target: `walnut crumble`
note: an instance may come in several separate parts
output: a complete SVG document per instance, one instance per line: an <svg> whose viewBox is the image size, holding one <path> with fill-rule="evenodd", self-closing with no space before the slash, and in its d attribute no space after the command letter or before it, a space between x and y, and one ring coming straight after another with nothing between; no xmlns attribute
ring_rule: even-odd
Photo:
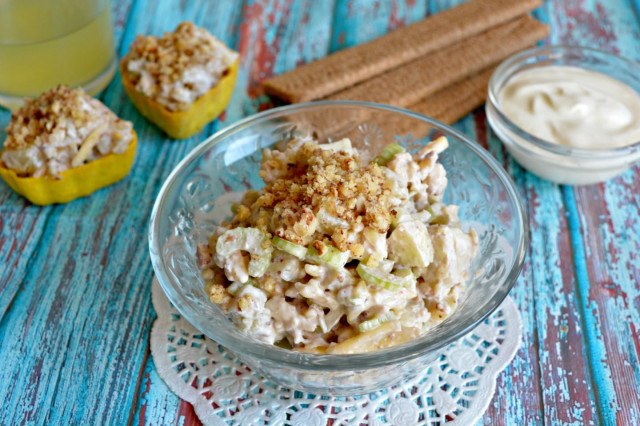
<svg viewBox="0 0 640 426"><path fill-rule="evenodd" d="M198 98L217 85L220 79L237 58L237 54L203 28L199 28L190 22L182 22L173 33L167 32L161 37L139 35L132 44L130 50L122 60L125 77L135 85L136 89L172 111L184 111Z"/></svg>
<svg viewBox="0 0 640 426"><path fill-rule="evenodd" d="M132 123L120 119L102 103L86 94L82 88L73 90L61 84L56 88L45 92L33 100L26 100L25 105L14 113L6 130L7 134L1 159L4 164L21 176L50 176L55 177L69 168L76 167L111 153L120 154L125 152L133 138Z"/></svg>
<svg viewBox="0 0 640 426"><path fill-rule="evenodd" d="M374 163L362 165L357 153L326 150L314 142L290 143L286 151L264 150L260 175L267 185L258 194L249 193L238 207L233 222L233 226L250 226L299 244L306 245L312 243L321 255L326 244L332 244L341 251L349 250L357 257L363 253L363 242L359 234L366 226L380 233L386 233L390 226L390 193L380 166ZM331 236L325 242L325 235Z"/></svg>

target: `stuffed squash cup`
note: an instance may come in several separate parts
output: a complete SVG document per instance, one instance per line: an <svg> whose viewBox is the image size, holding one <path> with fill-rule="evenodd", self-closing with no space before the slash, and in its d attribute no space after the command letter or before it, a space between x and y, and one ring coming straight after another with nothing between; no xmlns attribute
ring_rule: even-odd
<svg viewBox="0 0 640 426"><path fill-rule="evenodd" d="M137 136L130 122L120 119L101 102L89 96L81 89L71 90L65 86L59 86L26 103L24 107L14 113L7 129L7 137L0 155L0 177L16 192L35 204L42 205L65 203L84 196L123 179L131 169L134 160L137 143Z"/></svg>
<svg viewBox="0 0 640 426"><path fill-rule="evenodd" d="M129 173L134 161L137 144L137 134L132 130L132 140L126 151L121 154L111 154L78 167L73 168L61 173L59 177L53 178L48 176L32 177L21 177L13 170L7 168L0 163L0 177L17 193L25 197L32 203L38 205L46 205L58 203L66 203L78 198L86 196L100 189L120 181Z"/></svg>
<svg viewBox="0 0 640 426"><path fill-rule="evenodd" d="M171 137L177 139L187 138L200 131L204 126L222 113L230 100L237 78L238 54L205 30L185 21L179 25L174 32L167 32L162 37L148 36L138 36L121 62L120 67L124 88L132 102L144 116L163 130Z"/></svg>
<svg viewBox="0 0 640 426"><path fill-rule="evenodd" d="M236 60L219 81L217 85L195 100L186 111L173 111L137 90L134 84L123 75L123 86L131 101L143 116L167 133L173 139L185 139L201 131L206 124L214 120L226 109L234 89L237 77L238 60Z"/></svg>

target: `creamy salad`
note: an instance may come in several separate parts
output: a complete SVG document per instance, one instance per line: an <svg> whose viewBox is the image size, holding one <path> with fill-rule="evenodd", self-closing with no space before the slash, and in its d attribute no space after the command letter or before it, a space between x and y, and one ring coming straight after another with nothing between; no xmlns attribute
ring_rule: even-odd
<svg viewBox="0 0 640 426"><path fill-rule="evenodd" d="M130 50L123 59L125 77L133 83L138 91L153 99L171 111L185 111L201 96L216 86L225 73L237 59L238 55L206 30L198 27L190 22L182 22L173 33L167 32L161 37L139 35L132 44Z"/></svg>
<svg viewBox="0 0 640 426"><path fill-rule="evenodd" d="M197 246L197 259L210 299L221 307L238 327L250 337L272 344L308 352L342 354L366 352L393 346L412 339L444 320L456 307L478 245L476 232L463 230L457 215L458 207L442 203L447 181L445 169L438 161L438 155L449 146L445 137L439 137L413 155L397 144L388 145L370 164L364 164L348 139L322 145L309 137L289 140L284 151L265 149L260 172L266 186L258 191L248 190L239 204L233 206L233 218L219 226L208 242Z"/></svg>
<svg viewBox="0 0 640 426"><path fill-rule="evenodd" d="M24 106L12 114L12 118L7 128L7 136L0 158L0 163L13 170L21 177L38 177L45 176L57 179L65 171L111 154L121 154L126 151L134 137L132 123L119 118L100 101L87 95L82 88L72 90L68 86L60 85L31 100L26 100Z"/></svg>

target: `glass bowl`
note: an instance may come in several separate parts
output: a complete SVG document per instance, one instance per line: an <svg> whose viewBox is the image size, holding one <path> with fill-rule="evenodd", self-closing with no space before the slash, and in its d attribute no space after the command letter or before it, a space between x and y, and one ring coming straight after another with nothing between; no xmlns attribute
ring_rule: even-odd
<svg viewBox="0 0 640 426"><path fill-rule="evenodd" d="M528 233L523 207L511 179L488 152L459 132L430 118L394 107L358 102L335 101L292 105L270 110L244 119L210 137L191 152L172 172L162 187L155 203L150 221L149 240L151 260L160 284L171 302L195 327L236 355L249 367L277 383L294 389L326 395L350 395L367 393L396 383L415 374L438 357L441 350L480 323L498 307L514 284L522 267ZM239 331L216 305L208 300L195 258L197 243L206 241L221 220L230 216L230 204L249 188L257 189L264 186L258 172L263 149L295 134L314 134L321 140L337 140L347 136L362 152L374 155L385 145L395 141L410 149L417 149L434 137L445 134L451 146L440 156L449 178L445 202L460 205L460 217L467 227L473 227L479 235L480 249L472 265L466 291L457 310L446 320L417 339L399 346L370 353L350 355L326 355L301 353L254 341Z"/></svg>
<svg viewBox="0 0 640 426"><path fill-rule="evenodd" d="M507 59L496 68L489 82L486 112L489 123L514 159L529 171L550 181L563 184L591 184L609 179L623 172L640 160L640 141L628 146L610 149L581 149L553 143L534 136L522 129L514 123L502 112L499 100L499 94L506 83L517 73L528 69L553 65L573 66L606 74L628 85L640 94L640 65L614 54L590 48L560 45L535 48L518 53Z"/></svg>

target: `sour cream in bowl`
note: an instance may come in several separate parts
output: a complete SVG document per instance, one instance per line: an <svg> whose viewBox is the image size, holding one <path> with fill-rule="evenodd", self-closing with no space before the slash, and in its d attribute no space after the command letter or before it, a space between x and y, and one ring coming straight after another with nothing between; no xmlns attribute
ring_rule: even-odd
<svg viewBox="0 0 640 426"><path fill-rule="evenodd" d="M495 71L490 82L487 106L487 114L490 124L512 156L529 171L551 181L566 184L589 184L608 179L623 172L640 159L640 67L636 64L612 54L592 49L568 46L556 46L533 49L517 54L503 62Z"/></svg>

